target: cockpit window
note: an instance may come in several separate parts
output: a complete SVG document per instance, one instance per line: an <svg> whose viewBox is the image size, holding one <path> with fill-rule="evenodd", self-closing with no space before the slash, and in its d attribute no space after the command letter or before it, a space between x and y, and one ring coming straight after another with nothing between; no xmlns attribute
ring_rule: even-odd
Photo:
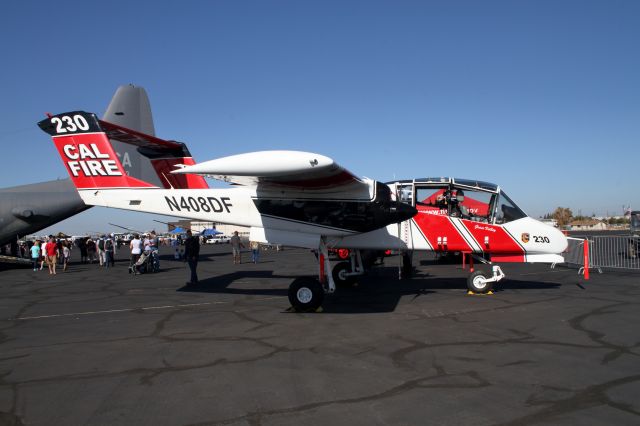
<svg viewBox="0 0 640 426"><path fill-rule="evenodd" d="M497 194L488 192L472 190L472 189L461 188L456 190L456 196L461 213L461 217L467 219L487 223L491 221L491 206L493 206L496 195Z"/></svg>
<svg viewBox="0 0 640 426"><path fill-rule="evenodd" d="M440 186L438 187L420 187L416 188L416 208L421 211L427 211L431 214L440 215L448 215L448 204L445 195L448 191L448 186Z"/></svg>
<svg viewBox="0 0 640 426"><path fill-rule="evenodd" d="M406 204L413 205L413 184L401 184L396 187L396 192L398 200L399 201Z"/></svg>
<svg viewBox="0 0 640 426"><path fill-rule="evenodd" d="M503 191L499 197L498 205L496 210L495 223L497 224L501 224L513 221L527 216Z"/></svg>
<svg viewBox="0 0 640 426"><path fill-rule="evenodd" d="M492 221L492 214L493 208L497 194L493 193L455 185L437 185L439 186L416 187L416 207L419 211L433 215L448 216L488 223Z"/></svg>

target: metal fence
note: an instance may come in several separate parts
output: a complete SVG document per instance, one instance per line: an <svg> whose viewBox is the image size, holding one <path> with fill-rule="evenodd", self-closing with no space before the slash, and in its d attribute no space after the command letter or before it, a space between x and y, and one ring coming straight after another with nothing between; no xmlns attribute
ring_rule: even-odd
<svg viewBox="0 0 640 426"><path fill-rule="evenodd" d="M640 271L640 237L634 236L591 236L583 238L568 238L569 245L567 250L564 254L565 262L567 266L579 267L579 272L583 272L585 264L585 244L588 244L588 267L593 270L597 270L601 273L603 269L621 269L635 271Z"/></svg>
<svg viewBox="0 0 640 426"><path fill-rule="evenodd" d="M640 248L640 237L634 236L594 236L589 239L590 243L589 258L591 267L600 269L605 268L622 269L635 270L640 271L640 258L638 255L638 248Z"/></svg>
<svg viewBox="0 0 640 426"><path fill-rule="evenodd" d="M567 250L563 254L565 260L564 265L570 267L574 267L578 268L578 273L584 273L584 269L585 261L584 251L585 243L589 241L584 238L578 238L568 237L568 246ZM555 268L555 264L551 266Z"/></svg>

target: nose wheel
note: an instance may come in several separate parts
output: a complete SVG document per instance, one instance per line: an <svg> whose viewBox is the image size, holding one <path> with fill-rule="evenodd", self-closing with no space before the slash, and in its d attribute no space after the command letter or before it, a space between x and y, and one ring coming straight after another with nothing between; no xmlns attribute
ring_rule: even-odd
<svg viewBox="0 0 640 426"><path fill-rule="evenodd" d="M467 280L467 285L470 292L482 294L487 293L492 290L493 286L493 282L486 281L488 280L487 273L483 271L477 270L470 275Z"/></svg>
<svg viewBox="0 0 640 426"><path fill-rule="evenodd" d="M505 275L499 266L493 264L492 269L493 275L483 270L476 270L468 277L467 282L468 290L473 293L478 294L488 294L493 288L493 284L501 280Z"/></svg>

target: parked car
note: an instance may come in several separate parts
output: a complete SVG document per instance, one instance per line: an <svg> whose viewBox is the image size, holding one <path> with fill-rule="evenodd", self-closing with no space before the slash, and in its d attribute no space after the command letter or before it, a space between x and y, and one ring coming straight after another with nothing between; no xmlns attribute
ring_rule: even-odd
<svg viewBox="0 0 640 426"><path fill-rule="evenodd" d="M229 243L230 241L230 237L225 235L214 235L216 236L209 237L205 242L208 244L216 244Z"/></svg>

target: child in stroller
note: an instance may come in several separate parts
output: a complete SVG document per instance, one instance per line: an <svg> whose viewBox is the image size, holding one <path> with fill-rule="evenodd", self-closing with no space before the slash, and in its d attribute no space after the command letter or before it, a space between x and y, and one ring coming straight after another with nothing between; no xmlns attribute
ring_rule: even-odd
<svg viewBox="0 0 640 426"><path fill-rule="evenodd" d="M138 274L146 273L151 272L159 272L159 256L157 250L151 250L149 251L143 251L136 263L129 268L129 273Z"/></svg>

